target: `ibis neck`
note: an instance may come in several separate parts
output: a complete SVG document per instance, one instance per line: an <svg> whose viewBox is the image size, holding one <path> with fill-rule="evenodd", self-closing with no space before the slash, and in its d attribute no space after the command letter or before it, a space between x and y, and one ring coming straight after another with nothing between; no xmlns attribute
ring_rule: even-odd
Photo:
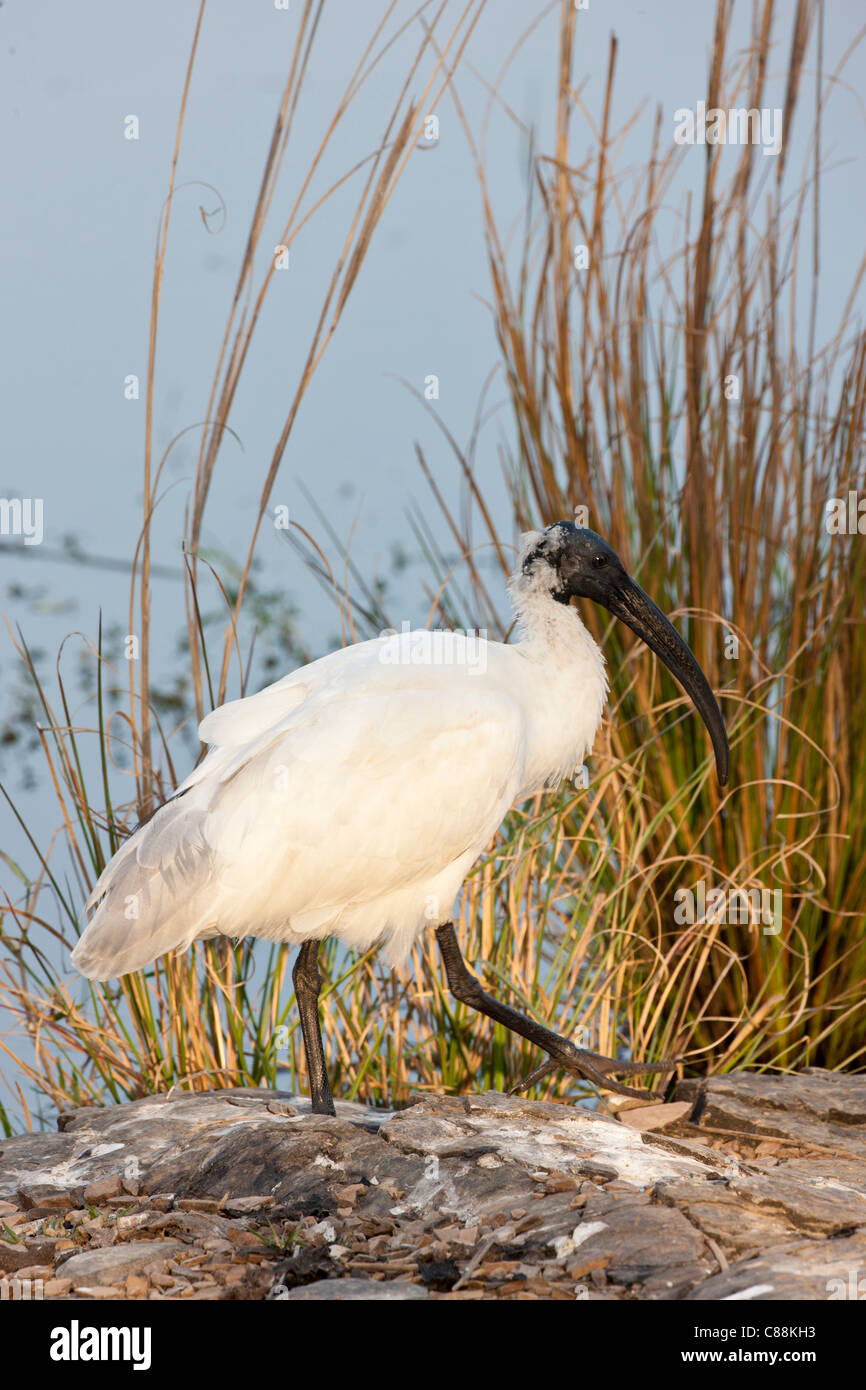
<svg viewBox="0 0 866 1390"><path fill-rule="evenodd" d="M517 619L519 644L524 650L533 649L539 653L546 648L557 655L560 662L565 663L577 656L584 658L594 652L603 668L603 655L583 623L577 610L568 604L562 603L553 598L547 589L536 586L521 577L510 585L510 595Z"/></svg>
<svg viewBox="0 0 866 1390"><path fill-rule="evenodd" d="M584 625L576 609L553 599L549 592L516 579L510 588L520 632L514 648L526 661L528 735L525 792L532 792L568 774L590 752L601 719L607 692L604 655Z"/></svg>

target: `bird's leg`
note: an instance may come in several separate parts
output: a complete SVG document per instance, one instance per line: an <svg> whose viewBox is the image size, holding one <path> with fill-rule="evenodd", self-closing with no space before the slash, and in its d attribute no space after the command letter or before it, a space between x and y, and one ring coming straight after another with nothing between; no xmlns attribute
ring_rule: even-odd
<svg viewBox="0 0 866 1390"><path fill-rule="evenodd" d="M657 1095L632 1088L612 1079L611 1073L639 1075L672 1071L676 1063L670 1060L653 1063L623 1062L578 1048L569 1041L487 994L467 967L460 950L452 922L438 927L436 932L444 963L449 987L456 998L541 1047L550 1059L512 1088L511 1095L556 1070L564 1069L592 1082L603 1089L650 1102L661 1098Z"/></svg>
<svg viewBox="0 0 866 1390"><path fill-rule="evenodd" d="M335 1116L335 1109L326 1068L318 1012L318 998L321 987L321 978L318 965L319 940L308 940L301 947L293 968L292 976L300 1017L304 1047L310 1086L313 1113Z"/></svg>

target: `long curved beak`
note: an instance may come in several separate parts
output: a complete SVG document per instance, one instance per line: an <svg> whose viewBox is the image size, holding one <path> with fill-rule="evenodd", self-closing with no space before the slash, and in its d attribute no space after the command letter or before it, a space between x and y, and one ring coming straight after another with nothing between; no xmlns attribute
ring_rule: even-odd
<svg viewBox="0 0 866 1390"><path fill-rule="evenodd" d="M629 627L661 660L690 697L701 716L712 740L719 784L723 786L728 782L730 750L723 716L705 674L688 646L663 612L633 580L626 576L617 583L616 589L596 598L615 616Z"/></svg>

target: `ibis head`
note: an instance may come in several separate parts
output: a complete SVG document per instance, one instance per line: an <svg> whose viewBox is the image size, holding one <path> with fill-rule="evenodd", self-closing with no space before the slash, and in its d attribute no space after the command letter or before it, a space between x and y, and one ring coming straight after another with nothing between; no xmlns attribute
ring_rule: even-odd
<svg viewBox="0 0 866 1390"><path fill-rule="evenodd" d="M724 720L707 678L690 648L665 614L629 575L615 551L603 538L591 530L568 522L559 522L548 528L523 558L523 574L549 579L551 597L562 604L569 604L572 598L587 598L601 605L629 627L661 660L690 697L701 716L712 741L719 784L726 785L729 772L729 747Z"/></svg>

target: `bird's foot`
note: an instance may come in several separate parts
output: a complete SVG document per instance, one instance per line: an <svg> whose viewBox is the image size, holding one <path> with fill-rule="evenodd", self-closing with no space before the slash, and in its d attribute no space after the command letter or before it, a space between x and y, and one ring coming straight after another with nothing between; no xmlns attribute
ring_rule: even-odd
<svg viewBox="0 0 866 1390"><path fill-rule="evenodd" d="M662 1094L632 1088L612 1078L612 1073L631 1075L647 1075L674 1071L678 1059L668 1059L653 1063L642 1063L622 1061L578 1048L566 1039L561 1039L556 1051L549 1053L548 1060L526 1076L507 1093L512 1095L527 1089L536 1082L556 1071L564 1070L591 1082L605 1090L651 1103L662 1100Z"/></svg>

